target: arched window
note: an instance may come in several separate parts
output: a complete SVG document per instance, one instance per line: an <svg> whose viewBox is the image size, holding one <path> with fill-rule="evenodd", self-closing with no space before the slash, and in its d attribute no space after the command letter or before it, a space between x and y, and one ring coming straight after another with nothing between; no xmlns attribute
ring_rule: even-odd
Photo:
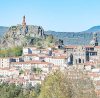
<svg viewBox="0 0 100 98"><path fill-rule="evenodd" d="M81 63L81 59L79 57L79 63Z"/></svg>

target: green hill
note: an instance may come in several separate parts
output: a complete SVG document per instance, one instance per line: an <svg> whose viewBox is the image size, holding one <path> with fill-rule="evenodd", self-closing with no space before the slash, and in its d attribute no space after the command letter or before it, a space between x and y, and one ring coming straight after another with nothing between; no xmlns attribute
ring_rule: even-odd
<svg viewBox="0 0 100 98"><path fill-rule="evenodd" d="M8 27L0 26L0 36L3 36L6 31L7 33L7 31L9 28Z"/></svg>

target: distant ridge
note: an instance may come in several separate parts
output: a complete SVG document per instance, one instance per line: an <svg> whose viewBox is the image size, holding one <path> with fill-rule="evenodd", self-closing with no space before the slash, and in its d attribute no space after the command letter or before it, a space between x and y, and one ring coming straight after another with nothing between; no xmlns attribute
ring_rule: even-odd
<svg viewBox="0 0 100 98"><path fill-rule="evenodd" d="M50 30L49 31L45 31L44 34L50 35L50 34L56 37L57 38L62 39L63 40L65 45L85 45L90 43L88 42L90 42L92 38L92 34L93 32L97 32L99 44L100 42L100 25L96 26L94 26L90 28L87 30L85 30L81 32L58 32ZM5 34L8 30L8 27L0 26L0 37L4 35L4 32Z"/></svg>
<svg viewBox="0 0 100 98"><path fill-rule="evenodd" d="M91 27L90 29L89 29L85 31L82 32L85 32L89 33L92 32L100 32L100 25L98 26Z"/></svg>
<svg viewBox="0 0 100 98"><path fill-rule="evenodd" d="M8 31L9 27L1 26L0 27L0 37L4 35L4 33Z"/></svg>
<svg viewBox="0 0 100 98"><path fill-rule="evenodd" d="M61 38L64 42L65 45L85 45L89 44L92 39L93 35L92 34L93 32L97 32L99 44L100 42L100 26L93 26L95 27L91 27L90 29L80 32L63 32L49 31L51 30L44 32L47 34L51 34L58 38Z"/></svg>
<svg viewBox="0 0 100 98"><path fill-rule="evenodd" d="M87 30L82 31L78 32L66 32L68 31L64 32L58 32L61 33L83 33L88 32L86 33L96 32L100 32L100 25L96 26L94 26L90 28ZM50 31L46 31L46 33L53 34L51 33L56 33L56 31L48 30Z"/></svg>

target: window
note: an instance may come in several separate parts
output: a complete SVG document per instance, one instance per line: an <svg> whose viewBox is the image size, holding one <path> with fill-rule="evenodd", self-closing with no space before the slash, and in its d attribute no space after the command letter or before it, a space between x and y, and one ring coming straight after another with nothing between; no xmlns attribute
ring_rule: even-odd
<svg viewBox="0 0 100 98"><path fill-rule="evenodd" d="M77 63L77 58L76 60L76 65Z"/></svg>
<svg viewBox="0 0 100 98"><path fill-rule="evenodd" d="M84 64L84 60L83 58L83 62Z"/></svg>
<svg viewBox="0 0 100 98"><path fill-rule="evenodd" d="M81 59L79 57L79 63L81 63Z"/></svg>

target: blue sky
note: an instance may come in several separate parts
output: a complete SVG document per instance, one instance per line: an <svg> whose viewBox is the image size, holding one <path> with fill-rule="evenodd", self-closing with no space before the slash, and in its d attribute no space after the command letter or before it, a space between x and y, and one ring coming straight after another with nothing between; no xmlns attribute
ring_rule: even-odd
<svg viewBox="0 0 100 98"><path fill-rule="evenodd" d="M26 20L27 24L37 25L41 25L46 30L64 31L83 31L93 26L100 25L100 0L0 0L0 26L9 26L19 24L21 24L22 20L22 16L24 15L26 16Z"/></svg>

